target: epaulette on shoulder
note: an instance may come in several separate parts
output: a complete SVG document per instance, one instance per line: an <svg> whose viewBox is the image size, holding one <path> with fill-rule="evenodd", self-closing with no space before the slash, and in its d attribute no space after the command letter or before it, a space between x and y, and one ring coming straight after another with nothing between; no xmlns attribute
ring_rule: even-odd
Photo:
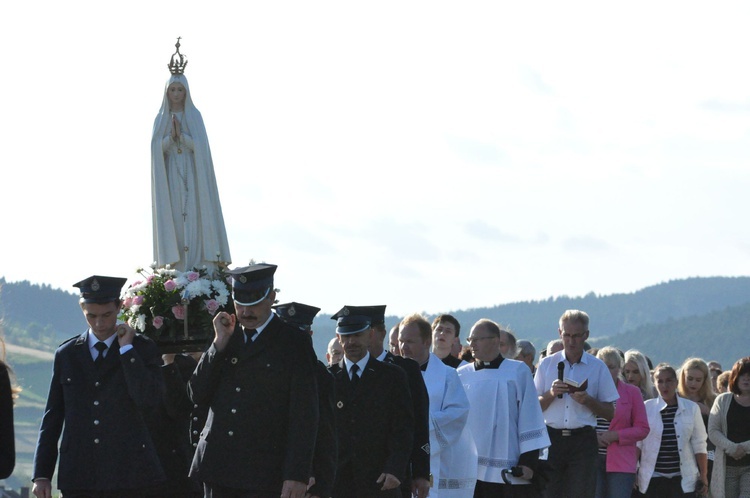
<svg viewBox="0 0 750 498"><path fill-rule="evenodd" d="M80 336L80 334L69 338L63 342L64 343L59 344L58 348L63 346L70 342L75 340L79 338Z"/></svg>

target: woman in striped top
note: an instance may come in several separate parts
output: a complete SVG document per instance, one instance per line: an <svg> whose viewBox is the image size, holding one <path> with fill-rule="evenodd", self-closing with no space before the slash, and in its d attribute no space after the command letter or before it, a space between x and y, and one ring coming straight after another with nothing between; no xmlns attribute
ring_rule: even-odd
<svg viewBox="0 0 750 498"><path fill-rule="evenodd" d="M690 400L677 396L677 374L672 367L666 364L659 364L654 370L654 380L659 396L645 402L646 411L650 427L649 435L638 444L641 452L637 481L638 488L648 498L664 498L707 495L707 455L706 444L707 436L698 405Z"/></svg>

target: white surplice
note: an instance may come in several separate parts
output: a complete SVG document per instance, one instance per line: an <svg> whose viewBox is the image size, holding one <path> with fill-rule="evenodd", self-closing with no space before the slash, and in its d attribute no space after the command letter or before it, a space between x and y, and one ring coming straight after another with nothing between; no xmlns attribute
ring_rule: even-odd
<svg viewBox="0 0 750 498"><path fill-rule="evenodd" d="M429 396L430 432L430 468L433 475L433 485L429 493L430 498L469 498L473 496L477 473L477 454L474 440L467 426L470 404L456 370L446 365L434 354L430 354L428 364L423 376Z"/></svg>
<svg viewBox="0 0 750 498"><path fill-rule="evenodd" d="M488 482L503 483L501 471L517 465L519 457L523 453L548 447L550 443L542 412L529 368L526 364L515 360L504 359L497 369L485 368L477 371L473 363L460 367L457 371L471 405L468 426L474 437L478 454L478 480ZM530 481L507 475L512 484L530 484Z"/></svg>

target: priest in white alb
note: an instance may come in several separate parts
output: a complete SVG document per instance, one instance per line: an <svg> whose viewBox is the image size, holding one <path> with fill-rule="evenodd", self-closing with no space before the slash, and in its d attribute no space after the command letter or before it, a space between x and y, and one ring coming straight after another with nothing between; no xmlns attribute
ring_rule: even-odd
<svg viewBox="0 0 750 498"><path fill-rule="evenodd" d="M473 326L468 339L475 361L461 367L457 371L471 405L468 422L469 428L474 436L478 454L478 471L475 498L530 498L536 496L538 491L531 481L537 468L540 450L551 444L529 368L522 362L503 358L500 349L501 328L490 320L482 319Z"/></svg>
<svg viewBox="0 0 750 498"><path fill-rule="evenodd" d="M477 474L477 454L474 440L467 426L470 405L455 369L446 365L436 356L430 353L432 338L432 329L430 323L418 313L404 318L399 327L399 345L402 356L413 359L420 365L429 396L430 440L430 467L433 479L429 494L429 498L469 498L473 496Z"/></svg>

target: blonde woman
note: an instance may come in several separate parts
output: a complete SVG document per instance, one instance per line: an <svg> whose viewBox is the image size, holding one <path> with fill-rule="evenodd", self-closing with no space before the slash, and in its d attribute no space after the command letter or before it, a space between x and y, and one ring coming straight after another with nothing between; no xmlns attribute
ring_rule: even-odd
<svg viewBox="0 0 750 498"><path fill-rule="evenodd" d="M655 367L653 376L658 392L658 396L645 402L646 412L650 429L648 436L637 444L640 449L640 464L637 474L637 486L646 498L676 498L686 496L706 496L708 491L706 442L707 436L700 414L700 410L696 403L677 395L677 375L674 369L667 364L660 364Z"/></svg>
<svg viewBox="0 0 750 498"><path fill-rule="evenodd" d="M597 437L599 445L599 454L597 464L597 481L596 498L630 498L635 481L638 458L636 444L647 436L649 429L643 398L638 388L623 381L621 371L624 361L620 351L608 346L599 350L596 356L606 364L615 383L619 397L616 403L614 416L611 421L597 417Z"/></svg>
<svg viewBox="0 0 750 498"><path fill-rule="evenodd" d="M624 357L625 361L622 372L623 377L627 383L635 386L640 389L644 401L655 397L656 393L651 377L650 371L646 357L640 351L630 349L626 352Z"/></svg>
<svg viewBox="0 0 750 498"><path fill-rule="evenodd" d="M703 360L699 358L688 358L683 363L679 370L678 395L694 402L699 406L704 425L708 431L708 422L710 411L716 397L714 390L707 363ZM714 444L709 440L707 444L708 466L708 475L709 481L711 480L715 449Z"/></svg>

